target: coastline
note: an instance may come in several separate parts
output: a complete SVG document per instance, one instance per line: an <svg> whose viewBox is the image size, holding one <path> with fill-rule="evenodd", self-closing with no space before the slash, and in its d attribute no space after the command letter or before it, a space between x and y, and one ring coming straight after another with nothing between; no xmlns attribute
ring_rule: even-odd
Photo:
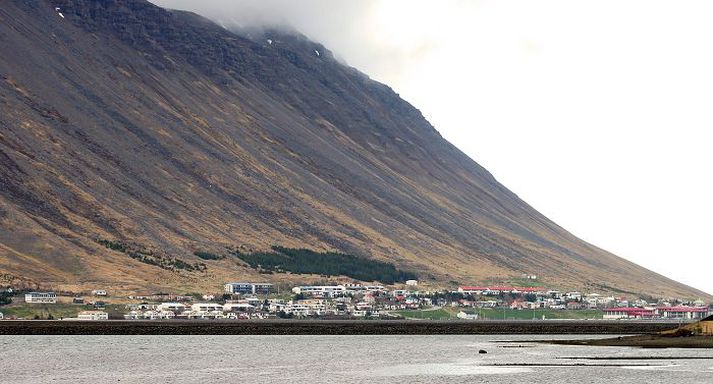
<svg viewBox="0 0 713 384"><path fill-rule="evenodd" d="M644 335L624 336L623 337L599 339L583 340L551 340L541 341L541 343L560 345L594 346L627 347L652 348L660 349L661 348L713 348L713 336L668 336L653 334L648 334Z"/></svg>
<svg viewBox="0 0 713 384"><path fill-rule="evenodd" d="M0 320L0 335L254 335L393 335L478 334L482 335L531 334L571 334L632 335L651 334L675 328L676 324L668 322L608 321L420 321L398 320L295 320L221 321L209 320L191 321L187 320L149 321L116 320L102 321L31 320Z"/></svg>

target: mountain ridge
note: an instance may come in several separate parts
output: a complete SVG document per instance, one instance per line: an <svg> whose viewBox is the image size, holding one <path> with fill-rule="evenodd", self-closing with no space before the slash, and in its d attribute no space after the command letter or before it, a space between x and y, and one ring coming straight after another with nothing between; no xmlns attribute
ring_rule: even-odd
<svg viewBox="0 0 713 384"><path fill-rule="evenodd" d="M163 9L141 0L118 1L59 0L55 1L12 1L1 11L0 92L4 116L0 118L0 176L7 181L0 195L0 271L70 286L84 286L100 282L128 290L155 287L210 287L230 278L265 278L235 260L210 261L206 272L192 273L159 270L97 245L97 240L121 240L165 255L195 262L194 251L222 251L227 245L261 250L276 245L340 251L387 261L423 272L424 279L441 284L507 279L525 273L537 274L554 286L607 290L600 287L658 295L707 296L701 292L653 273L581 241L546 218L495 180L494 176L441 137L418 110L399 97L391 89L336 61L326 48L303 37L267 30L268 36L247 38L233 33L193 13Z"/></svg>

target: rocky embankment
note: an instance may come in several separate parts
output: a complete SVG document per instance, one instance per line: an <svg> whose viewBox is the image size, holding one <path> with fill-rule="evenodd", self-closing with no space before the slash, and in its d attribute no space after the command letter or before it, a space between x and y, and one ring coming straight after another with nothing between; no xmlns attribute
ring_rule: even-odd
<svg viewBox="0 0 713 384"><path fill-rule="evenodd" d="M671 328L671 324L663 322L621 322L599 321L406 321L402 320L378 321L361 320L317 321L306 320L244 321L236 322L216 321L34 321L0 321L0 335L118 335L163 334L179 335L183 334L220 335L227 334L240 335L380 335L475 334L489 334L496 335L521 334L635 334L660 332Z"/></svg>

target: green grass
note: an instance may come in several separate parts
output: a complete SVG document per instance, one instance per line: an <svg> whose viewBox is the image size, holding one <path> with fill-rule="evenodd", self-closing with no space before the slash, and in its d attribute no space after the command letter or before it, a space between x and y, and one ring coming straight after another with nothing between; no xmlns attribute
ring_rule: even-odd
<svg viewBox="0 0 713 384"><path fill-rule="evenodd" d="M22 304L0 307L0 311L4 314L5 318L12 316L19 318L32 319L36 316L40 319L46 319L53 318L57 320L61 318L76 318L79 312L89 310L94 310L93 306L83 305L77 305L60 303L54 304L32 304L22 303ZM109 304L103 311L107 312L112 317L122 316L127 311L124 305L118 304Z"/></svg>
<svg viewBox="0 0 713 384"><path fill-rule="evenodd" d="M463 311L471 314L476 313L480 315L480 319L497 320L533 320L533 314L535 319L540 320L544 314L545 319L572 319L576 320L593 319L602 319L604 313L599 310L549 310L545 309L532 311L533 310L495 309L469 309Z"/></svg>
<svg viewBox="0 0 713 384"><path fill-rule="evenodd" d="M400 315L407 319L415 319L438 320L446 320L450 319L455 318L454 314L444 309L440 309L436 310L409 310L395 311L391 313Z"/></svg>
<svg viewBox="0 0 713 384"><path fill-rule="evenodd" d="M15 316L19 318L32 319L36 316L42 319L46 319L50 318L50 315L56 319L63 317L75 317L80 311L88 309L87 307L82 305L61 304L27 304L15 305L7 307L3 307L0 311L2 311L6 318L10 316Z"/></svg>

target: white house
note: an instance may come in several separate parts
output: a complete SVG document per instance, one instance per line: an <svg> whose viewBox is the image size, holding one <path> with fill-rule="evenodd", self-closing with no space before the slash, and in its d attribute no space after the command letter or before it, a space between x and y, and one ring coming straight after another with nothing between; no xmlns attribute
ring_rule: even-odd
<svg viewBox="0 0 713 384"><path fill-rule="evenodd" d="M90 320L94 321L103 320L108 320L108 313L103 311L83 311L78 314L77 320Z"/></svg>
<svg viewBox="0 0 713 384"><path fill-rule="evenodd" d="M413 279L409 280L407 280L406 283L407 286L416 286L418 285L418 281Z"/></svg>
<svg viewBox="0 0 713 384"><path fill-rule="evenodd" d="M187 307L183 304L175 302L165 302L163 303L162 303L156 307L156 311L160 312L167 311L173 312L175 313L184 311Z"/></svg>
<svg viewBox="0 0 713 384"><path fill-rule="evenodd" d="M290 313L297 317L305 317L311 315L312 313L309 306L304 304L293 303L289 303L285 308L285 313Z"/></svg>
<svg viewBox="0 0 713 384"><path fill-rule="evenodd" d="M124 314L124 319L127 320L137 320L143 318L143 313L139 311L133 310L126 314Z"/></svg>
<svg viewBox="0 0 713 384"><path fill-rule="evenodd" d="M176 314L172 311L147 311L143 313L143 318L146 319L152 320L157 319L170 319L175 318Z"/></svg>
<svg viewBox="0 0 713 384"><path fill-rule="evenodd" d="M456 316L458 317L456 318L467 320L476 320L478 319L478 315L476 314L469 314L463 311L460 311Z"/></svg>
<svg viewBox="0 0 713 384"><path fill-rule="evenodd" d="M57 295L53 292L30 292L25 295L25 303L39 304L37 303L44 304L52 304L57 303Z"/></svg>
<svg viewBox="0 0 713 384"><path fill-rule="evenodd" d="M268 301L269 309L268 307L269 312L273 312L274 313L279 312L284 310L287 305L284 300L280 299L271 299Z"/></svg>
<svg viewBox="0 0 713 384"><path fill-rule="evenodd" d="M226 318L222 310L220 311L196 311L186 312L184 315L189 319L221 319Z"/></svg>
<svg viewBox="0 0 713 384"><path fill-rule="evenodd" d="M377 310L370 310L372 311L364 310L355 310L350 314L355 317L367 317L365 316L369 315L372 317L379 317L381 313Z"/></svg>
<svg viewBox="0 0 713 384"><path fill-rule="evenodd" d="M93 296L107 296L108 294L106 290L94 290L91 292Z"/></svg>

